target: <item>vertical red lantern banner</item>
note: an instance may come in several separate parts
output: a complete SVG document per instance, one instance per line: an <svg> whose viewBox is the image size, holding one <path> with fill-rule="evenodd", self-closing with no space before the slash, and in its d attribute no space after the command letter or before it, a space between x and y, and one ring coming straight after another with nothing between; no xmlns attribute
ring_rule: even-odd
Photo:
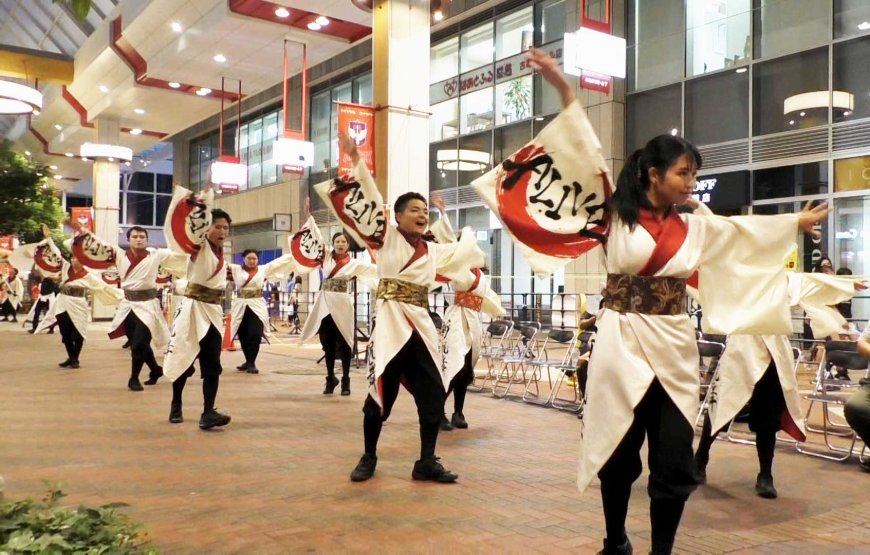
<svg viewBox="0 0 870 555"><path fill-rule="evenodd" d="M0 236L0 249L13 250L13 246L14 242L13 240L13 236L9 235Z"/></svg>
<svg viewBox="0 0 870 555"><path fill-rule="evenodd" d="M348 103L338 103L338 129L349 136L355 142L360 156L373 176L376 174L375 159L375 107ZM342 152L339 162L339 175L351 172L352 164L349 156Z"/></svg>
<svg viewBox="0 0 870 555"><path fill-rule="evenodd" d="M94 230L94 221L93 212L91 207L73 207L71 210L71 218L73 230L77 234L79 230L93 232Z"/></svg>

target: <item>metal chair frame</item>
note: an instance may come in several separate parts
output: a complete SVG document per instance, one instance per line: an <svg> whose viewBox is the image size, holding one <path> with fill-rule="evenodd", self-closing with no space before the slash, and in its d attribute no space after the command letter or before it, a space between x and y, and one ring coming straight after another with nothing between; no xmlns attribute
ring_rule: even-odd
<svg viewBox="0 0 870 555"><path fill-rule="evenodd" d="M526 364L538 356L538 336L541 330L541 324L537 322L525 322L515 326L518 336L518 340L510 351L497 359L501 364L492 388L492 396L499 398L505 398L514 384L526 383ZM499 384L506 384L503 391L499 391Z"/></svg>
<svg viewBox="0 0 870 555"><path fill-rule="evenodd" d="M481 392L485 390L487 382L491 379L495 380L498 377L494 371L493 360L505 355L507 351L511 346L511 335L514 328L514 323L509 320L496 320L489 323L483 334L481 343L480 358L484 360L486 365L486 373L482 376L482 381L480 385L476 385L477 381L481 378L475 374L471 383L467 390L475 392ZM501 329L500 335L494 332L499 329Z"/></svg>
<svg viewBox="0 0 870 555"><path fill-rule="evenodd" d="M577 338L575 350L577 356L572 362L575 380L572 388L573 392L573 399L570 401L560 400L558 394L568 375L568 369L563 369L559 375L551 393L550 406L558 410L579 413L582 409L585 400L580 387L579 371L581 352L583 351L583 347L589 345L591 350L594 336L594 332L584 331Z"/></svg>
<svg viewBox="0 0 870 555"><path fill-rule="evenodd" d="M703 417L707 413L712 397L714 390L714 385L718 379L720 366L719 361L727 348L724 342L702 339L706 336L701 335L702 338L696 340L700 356L703 357L705 352L714 354L707 355L711 360L711 364L707 367L705 371L701 372L701 366L699 361L699 376L700 386L704 394L695 423L696 428L703 421ZM715 365L708 381L704 383L703 378L710 373L709 367Z"/></svg>
<svg viewBox="0 0 870 555"><path fill-rule="evenodd" d="M525 388L522 396L522 400L529 403L544 406L550 406L555 392L554 384L550 369L555 369L559 372L559 376L564 376L564 372L575 369L574 357L577 343L577 334L575 329L557 329L550 330L538 352L537 358L527 363L532 370L526 381ZM546 370L550 391L545 399L541 400L539 382ZM558 351L562 352L561 358L552 358L553 354ZM529 393L534 383L535 396L530 398Z"/></svg>

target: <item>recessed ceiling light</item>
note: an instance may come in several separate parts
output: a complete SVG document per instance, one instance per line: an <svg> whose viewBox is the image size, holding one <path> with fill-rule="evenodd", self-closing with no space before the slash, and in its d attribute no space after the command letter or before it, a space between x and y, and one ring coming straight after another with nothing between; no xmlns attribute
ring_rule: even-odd
<svg viewBox="0 0 870 555"><path fill-rule="evenodd" d="M322 16L318 16L315 20L315 22L321 26L321 27L329 25L330 21L327 17L320 15Z"/></svg>
<svg viewBox="0 0 870 555"><path fill-rule="evenodd" d="M790 120L789 123L789 125L794 125L795 121L794 120Z"/></svg>
<svg viewBox="0 0 870 555"><path fill-rule="evenodd" d="M56 165L51 165L50 164L49 169L53 170L57 170L58 168L58 166Z"/></svg>
<svg viewBox="0 0 870 555"><path fill-rule="evenodd" d="M171 22L171 26L172 30L176 33L181 33L183 29L180 23L176 21L172 21L174 22Z"/></svg>
<svg viewBox="0 0 870 555"><path fill-rule="evenodd" d="M858 25L858 29L862 31L870 30L870 22L864 21L866 22L863 22Z"/></svg>
<svg viewBox="0 0 870 555"><path fill-rule="evenodd" d="M55 180L62 180L64 176L57 174L53 176Z"/></svg>
<svg viewBox="0 0 870 555"><path fill-rule="evenodd" d="M433 20L437 22L443 21L444 17L443 12L440 10L436 10L433 14Z"/></svg>
<svg viewBox="0 0 870 555"><path fill-rule="evenodd" d="M109 92L109 88L107 86L103 85L99 85L99 90L103 93L105 94Z"/></svg>
<svg viewBox="0 0 870 555"><path fill-rule="evenodd" d="M141 115L145 114L145 110L140 108L136 108L133 110L135 114Z"/></svg>
<svg viewBox="0 0 870 555"><path fill-rule="evenodd" d="M798 114L802 117L803 117L807 114L805 113L807 112L803 111Z"/></svg>
<svg viewBox="0 0 870 555"><path fill-rule="evenodd" d="M284 18L289 17L290 13L287 9L283 7L279 7L274 12L276 16L280 18Z"/></svg>
<svg viewBox="0 0 870 555"><path fill-rule="evenodd" d="M202 87L196 91L196 94L200 96L205 96L211 93L213 91L212 90L208 88Z"/></svg>
<svg viewBox="0 0 870 555"><path fill-rule="evenodd" d="M317 31L321 29L321 25L319 24L315 21L316 22L312 22L308 23L307 27L308 29L313 31Z"/></svg>
<svg viewBox="0 0 870 555"><path fill-rule="evenodd" d="M227 59L224 55L219 53L212 57L215 62L221 63L226 63Z"/></svg>
<svg viewBox="0 0 870 555"><path fill-rule="evenodd" d="M673 128L670 130L670 134L673 136L675 136L678 134L678 130L677 128Z"/></svg>
<svg viewBox="0 0 870 555"><path fill-rule="evenodd" d="M70 158L74 157L74 154L71 152L67 152L66 151L65 156Z"/></svg>
<svg viewBox="0 0 870 555"><path fill-rule="evenodd" d="M61 125L57 124L55 124L54 127L56 130L61 131L63 129Z"/></svg>
<svg viewBox="0 0 870 555"><path fill-rule="evenodd" d="M132 135L139 135L142 133L142 129L138 128L134 128L129 131L129 133Z"/></svg>
<svg viewBox="0 0 870 555"><path fill-rule="evenodd" d="M177 89L181 87L180 83L176 82L170 82L169 81L168 86L174 89Z"/></svg>
<svg viewBox="0 0 870 555"><path fill-rule="evenodd" d="M745 73L747 70L747 68L745 67L741 67L736 70L736 73Z"/></svg>

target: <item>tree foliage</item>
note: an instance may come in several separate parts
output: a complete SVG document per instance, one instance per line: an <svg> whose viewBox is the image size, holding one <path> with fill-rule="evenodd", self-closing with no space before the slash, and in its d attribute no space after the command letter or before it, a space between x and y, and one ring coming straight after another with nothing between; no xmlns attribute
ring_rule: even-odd
<svg viewBox="0 0 870 555"><path fill-rule="evenodd" d="M42 238L41 225L46 224L53 229L57 229L66 219L66 214L53 189L46 181L49 170L46 166L33 161L28 157L15 152L10 141L4 140L0 145L0 235L15 235L23 242L28 243L38 241Z"/></svg>
<svg viewBox="0 0 870 555"><path fill-rule="evenodd" d="M52 0L56 4L63 4L70 8L75 17L81 21L85 20L92 6L92 0Z"/></svg>

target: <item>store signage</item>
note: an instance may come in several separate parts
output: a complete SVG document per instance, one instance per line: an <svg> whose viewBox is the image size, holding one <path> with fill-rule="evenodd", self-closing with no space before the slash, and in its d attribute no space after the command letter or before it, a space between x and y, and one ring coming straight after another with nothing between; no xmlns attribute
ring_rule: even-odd
<svg viewBox="0 0 870 555"><path fill-rule="evenodd" d="M348 135L355 143L360 156L373 176L376 174L375 157L375 107L345 103L338 103L338 127L340 131ZM352 166L351 157L342 152L339 161L339 174L350 173Z"/></svg>
<svg viewBox="0 0 870 555"><path fill-rule="evenodd" d="M533 73L534 69L527 59L527 54L523 52L465 73L430 85L430 104L435 104L491 86ZM561 63L564 56L563 40L558 40L540 47Z"/></svg>
<svg viewBox="0 0 870 555"><path fill-rule="evenodd" d="M692 197L709 206L714 212L718 210L737 210L749 204L749 171L739 171L697 177Z"/></svg>
<svg viewBox="0 0 870 555"><path fill-rule="evenodd" d="M71 210L71 219L74 225L74 229L83 231L94 232L94 222L92 208L90 207L73 207Z"/></svg>
<svg viewBox="0 0 870 555"><path fill-rule="evenodd" d="M597 91L606 94L610 93L612 85L612 77L606 75L585 71L581 71L580 80L580 86L585 89Z"/></svg>
<svg viewBox="0 0 870 555"><path fill-rule="evenodd" d="M834 160L835 188L836 192L852 191L859 190L870 189L870 156L862 156L844 159Z"/></svg>
<svg viewBox="0 0 870 555"><path fill-rule="evenodd" d="M283 173L304 174L305 168L313 165L314 151L314 146L312 142L285 137L281 137L274 141L270 154L273 163L282 166Z"/></svg>
<svg viewBox="0 0 870 555"><path fill-rule="evenodd" d="M219 184L219 192L238 192L243 185L247 185L248 165L241 163L240 158L231 156L223 155L211 164L211 179L212 183Z"/></svg>

